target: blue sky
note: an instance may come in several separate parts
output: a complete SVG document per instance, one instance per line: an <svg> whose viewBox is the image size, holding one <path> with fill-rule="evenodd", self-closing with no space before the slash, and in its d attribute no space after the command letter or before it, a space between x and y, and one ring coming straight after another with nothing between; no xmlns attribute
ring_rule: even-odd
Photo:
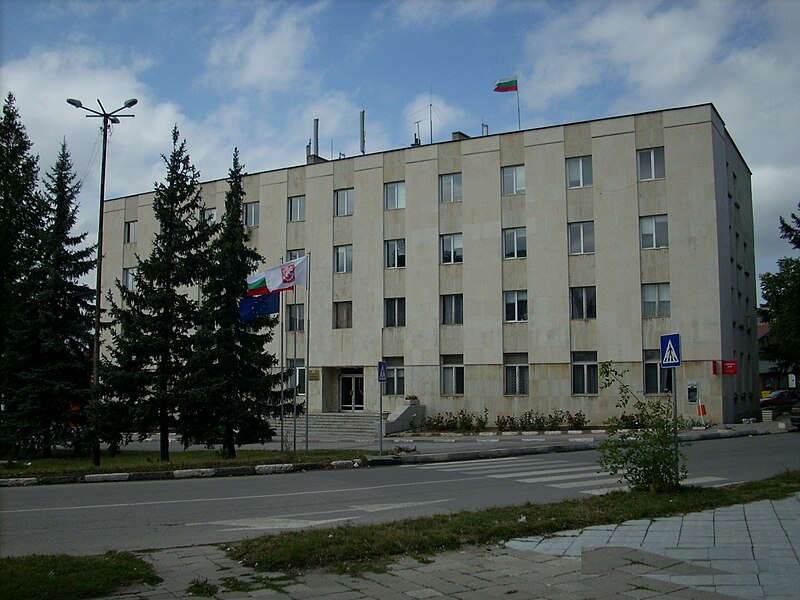
<svg viewBox="0 0 800 600"><path fill-rule="evenodd" d="M452 0L334 0L285 2L244 0L111 0L101 1L1 0L0 5L0 80L3 96L12 91L44 172L54 162L61 139L66 139L79 177L84 181L79 228L95 233L99 171L99 123L64 103L69 96L95 107L98 97L111 110L132 97L138 98L135 115L114 128L109 145L107 197L146 192L165 175L160 155L170 150L170 128L177 123L204 181L224 177L236 145L249 173L303 163L315 116L320 119L320 153L325 157L358 154L358 111L366 110L366 150L373 153L410 144L419 119L422 141L429 142L429 104L432 108L433 142L446 140L455 129L476 136L485 122L492 133L517 129L517 108L514 94L492 93L493 80L518 74L523 129L713 101L753 172L758 272L775 270L775 259L793 252L777 235L777 218L797 209L800 147L800 2L716 0L703 2Z"/></svg>

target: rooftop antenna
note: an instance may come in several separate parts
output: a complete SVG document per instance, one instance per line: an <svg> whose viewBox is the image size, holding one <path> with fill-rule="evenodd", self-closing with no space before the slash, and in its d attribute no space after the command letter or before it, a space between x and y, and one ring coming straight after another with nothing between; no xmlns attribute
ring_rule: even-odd
<svg viewBox="0 0 800 600"><path fill-rule="evenodd" d="M429 105L429 115L430 135L430 142L432 145L432 112L433 106L431 102Z"/></svg>
<svg viewBox="0 0 800 600"><path fill-rule="evenodd" d="M365 153L365 110L360 110L360 150L363 156Z"/></svg>
<svg viewBox="0 0 800 600"><path fill-rule="evenodd" d="M414 122L416 126L417 130L416 135L416 139L419 140L420 138L420 126L421 120L418 120Z"/></svg>

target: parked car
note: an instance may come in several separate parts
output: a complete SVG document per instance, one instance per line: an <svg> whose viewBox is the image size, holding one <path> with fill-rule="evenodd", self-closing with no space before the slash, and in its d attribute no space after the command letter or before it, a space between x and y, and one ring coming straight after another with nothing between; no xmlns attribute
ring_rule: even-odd
<svg viewBox="0 0 800 600"><path fill-rule="evenodd" d="M792 425L796 427L800 430L800 401L792 406L790 413L790 421Z"/></svg>
<svg viewBox="0 0 800 600"><path fill-rule="evenodd" d="M767 408L787 410L793 405L800 402L800 392L793 390L775 390L766 397L760 400L760 407L763 409Z"/></svg>

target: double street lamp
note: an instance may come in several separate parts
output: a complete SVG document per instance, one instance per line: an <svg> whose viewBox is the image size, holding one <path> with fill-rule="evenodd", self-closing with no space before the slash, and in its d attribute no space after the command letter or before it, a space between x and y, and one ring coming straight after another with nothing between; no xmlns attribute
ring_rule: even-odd
<svg viewBox="0 0 800 600"><path fill-rule="evenodd" d="M103 251L103 231L107 148L108 132L111 124L120 124L120 118L136 116L131 114L119 114L122 110L130 109L138 103L138 99L130 99L124 102L123 106L108 113L98 98L97 102L101 111L83 105L80 100L69 98L66 102L74 107L88 112L87 118L91 117L102 118L102 158L98 223L98 232L96 262L96 283L94 333L92 361L92 383L96 386L98 382L98 370L100 355L101 316L101 300L102 296L101 283L101 278ZM99 439L95 438L92 445L92 460L95 465L99 465L100 459L100 452Z"/></svg>

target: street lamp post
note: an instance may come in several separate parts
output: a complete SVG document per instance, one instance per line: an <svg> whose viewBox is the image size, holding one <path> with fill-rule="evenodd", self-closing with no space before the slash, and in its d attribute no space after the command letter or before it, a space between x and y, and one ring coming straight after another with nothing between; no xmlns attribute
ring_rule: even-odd
<svg viewBox="0 0 800 600"><path fill-rule="evenodd" d="M111 112L107 112L98 98L97 102L101 111L84 106L80 100L69 98L66 102L74 107L88 112L87 118L91 117L102 118L102 151L97 245L96 256L96 282L94 332L92 360L92 368L93 400L97 400L96 393L98 381L98 370L100 355L101 316L101 276L103 252L103 235L106 165L108 131L111 124L119 124L119 117L135 117L131 114L118 114L121 110L130 109L138 103L138 99L130 99L124 102L123 106ZM92 461L94 465L100 465L100 446L99 439L95 434L92 444Z"/></svg>

